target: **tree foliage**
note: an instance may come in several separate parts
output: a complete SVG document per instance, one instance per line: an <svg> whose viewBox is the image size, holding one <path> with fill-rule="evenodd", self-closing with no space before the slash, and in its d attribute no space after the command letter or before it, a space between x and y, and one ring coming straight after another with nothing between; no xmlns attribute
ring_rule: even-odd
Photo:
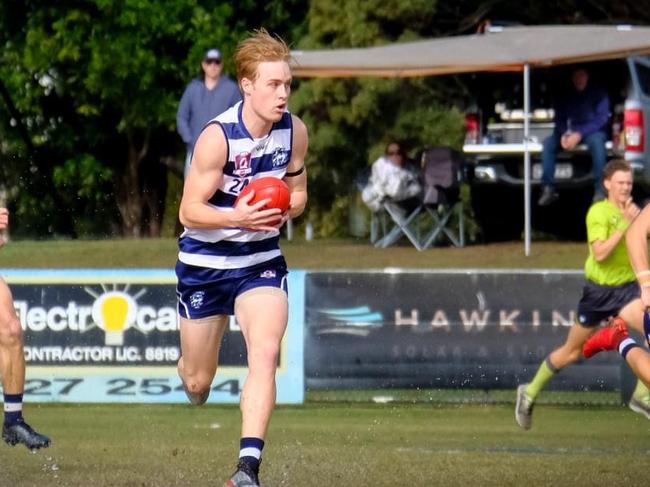
<svg viewBox="0 0 650 487"><path fill-rule="evenodd" d="M346 207L351 203L355 180L364 167L381 154L386 143L392 140L400 140L414 159L424 147L435 145L458 146L461 141L462 115L451 103L458 94L451 79L434 78L394 79L361 78L357 79L318 79L301 82L291 104L303 118L310 129L310 155L309 159L310 197L325 204L310 207L308 218L316 222L322 234L344 234L347 230L344 219ZM423 0L352 0L313 0L309 14L309 33L301 42L302 48L361 47L416 39L430 34L436 3Z"/></svg>
<svg viewBox="0 0 650 487"><path fill-rule="evenodd" d="M503 0L272 0L261 3L254 0L76 0L72 2L51 2L44 0L6 0L0 4L0 200L8 199L16 217L11 230L18 235L62 235L74 237L105 235L145 236L159 234L163 215L174 216L176 211L164 202L178 192L184 148L176 132L175 117L178 101L187 82L199 74L200 58L207 47L216 46L223 50L226 74L234 72L230 57L237 42L253 29L263 27L282 36L293 48L363 47L435 36L473 33L483 21L531 24L576 23L650 23L650 0L624 0L614 3L599 0L553 0L546 2ZM304 119L310 130L309 170L310 198L308 217L324 235L344 234L356 174L377 157L388 140L401 140L413 158L426 146L442 144L457 147L461 142L462 111L467 89L461 78L445 76L407 79L296 80L290 108Z"/></svg>
<svg viewBox="0 0 650 487"><path fill-rule="evenodd" d="M174 0L159 2L151 0L91 0L60 3L11 0L0 5L0 45L0 79L4 103L0 104L3 180L12 190L11 198L21 218L15 219L14 232L26 234L60 233L74 236L120 233L127 236L157 235L162 217L168 171L181 172L182 143L175 133L175 115L179 98L188 79L198 75L201 56L207 47L219 45L228 61L236 43L251 27L246 17L271 12L271 25L289 20L296 29L300 25L280 2L269 2L264 9L256 9L253 2ZM226 70L233 68L227 60Z"/></svg>

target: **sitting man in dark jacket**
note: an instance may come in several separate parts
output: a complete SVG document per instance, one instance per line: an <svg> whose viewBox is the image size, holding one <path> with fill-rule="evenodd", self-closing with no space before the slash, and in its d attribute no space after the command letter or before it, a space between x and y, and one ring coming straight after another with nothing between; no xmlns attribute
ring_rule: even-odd
<svg viewBox="0 0 650 487"><path fill-rule="evenodd" d="M543 186L541 196L538 201L538 205L546 206L556 201L559 197L554 185L554 179L556 156L560 148L564 150L571 150L581 143L586 144L591 154L592 160L592 171L594 178L594 201L602 199L604 195L602 184L602 173L607 157L605 145L607 138L606 129L610 113L610 103L606 90L598 86L589 83L589 73L583 68L577 68L572 73L571 78L574 89L560 98L555 108L555 124L554 133L544 140L542 156L543 168L542 182Z"/></svg>

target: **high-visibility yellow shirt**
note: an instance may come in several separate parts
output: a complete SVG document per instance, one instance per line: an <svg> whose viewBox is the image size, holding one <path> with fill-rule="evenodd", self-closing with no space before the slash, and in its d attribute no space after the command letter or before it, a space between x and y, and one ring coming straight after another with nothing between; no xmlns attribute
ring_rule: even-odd
<svg viewBox="0 0 650 487"><path fill-rule="evenodd" d="M584 267L587 279L601 285L611 286L623 284L635 281L635 274L631 266L624 237L620 240L607 258L601 262L597 262L593 254L592 243L599 240L605 241L617 230L627 230L628 223L620 209L606 199L592 205L587 214L586 221L587 235L589 247L589 254Z"/></svg>

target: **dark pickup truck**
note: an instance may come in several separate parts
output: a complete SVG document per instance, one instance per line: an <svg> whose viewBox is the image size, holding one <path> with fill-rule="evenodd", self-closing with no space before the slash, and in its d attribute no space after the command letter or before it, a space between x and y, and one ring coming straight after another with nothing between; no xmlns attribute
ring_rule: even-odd
<svg viewBox="0 0 650 487"><path fill-rule="evenodd" d="M484 240L491 241L516 239L521 237L524 219L523 189L524 185L524 156L523 133L524 122L522 76L515 73L475 74L471 88L475 97L465 119L466 135L463 150L473 176L470 181L472 208ZM531 221L533 229L564 238L584 238L586 211L591 203L593 183L590 155L584 145L571 151L561 152L558 156L555 177L560 199L548 207L539 208L536 204L540 189L542 141L553 131L553 100L562 83L569 79L569 72L576 66L565 66L531 70L531 98L529 147L531 155L532 212ZM650 128L650 57L629 57L622 59L582 64L590 73L590 82L597 83L606 88L610 97L611 109L607 147L609 158L622 157L631 163L634 171L635 200L642 205L650 194L650 148L646 137Z"/></svg>

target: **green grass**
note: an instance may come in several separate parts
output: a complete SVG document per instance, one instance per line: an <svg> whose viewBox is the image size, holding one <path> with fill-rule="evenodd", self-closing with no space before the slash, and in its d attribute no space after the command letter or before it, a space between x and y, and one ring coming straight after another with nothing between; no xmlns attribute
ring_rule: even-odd
<svg viewBox="0 0 650 487"><path fill-rule="evenodd" d="M586 244L578 242L532 242L530 256L525 256L523 242L512 242L488 245L474 245L463 248L437 247L420 252L406 244L385 249L377 249L364 240L317 240L310 242L298 239L291 242L283 241L281 245L290 267L298 269L380 269L388 267L397 267L417 269L448 268L536 268L579 269L583 266L587 250ZM0 251L0 268L78 268L82 267L99 268L174 268L178 248L175 239L145 239L141 240L111 240L89 241L70 240L48 241L13 241Z"/></svg>
<svg viewBox="0 0 650 487"><path fill-rule="evenodd" d="M550 393L542 395L536 408L534 429L526 433L516 426L513 417L514 391L383 390L379 391L312 391L304 406L281 406L275 411L267 439L262 474L263 486L314 487L334 485L427 487L432 485L497 487L536 486L645 485L648 463L650 422L620 406L619 393ZM22 447L10 448L0 444L0 486L33 487L119 486L124 487L220 486L232 472L238 449L240 416L237 406L111 405L26 404L26 418L53 439L52 448L31 454ZM290 267L306 269L355 269L395 267L418 269L441 268L582 268L586 250L585 243L559 242L533 242L531 256L525 257L521 242L462 248L439 247L420 252L407 245L377 250L364 241L298 241L282 243ZM173 268L177 251L175 239L151 240L59 241L13 241L0 252L0 268L131 268ZM376 405L374 398L389 402Z"/></svg>
<svg viewBox="0 0 650 487"><path fill-rule="evenodd" d="M261 479L266 486L313 487L335 485L427 487L431 485L501 487L528 485L541 486L645 485L648 465L650 422L622 407L565 407L538 405L533 429L525 433L514 424L513 404L445 406L419 403L332 403L311 401L300 407L278 407L267 438ZM229 476L236 461L239 433L239 411L235 406L133 405L31 405L26 407L26 417L54 439L52 448L31 455L22 447L10 448L0 444L0 485L23 487L64 486L117 486L124 487L219 486Z"/></svg>

